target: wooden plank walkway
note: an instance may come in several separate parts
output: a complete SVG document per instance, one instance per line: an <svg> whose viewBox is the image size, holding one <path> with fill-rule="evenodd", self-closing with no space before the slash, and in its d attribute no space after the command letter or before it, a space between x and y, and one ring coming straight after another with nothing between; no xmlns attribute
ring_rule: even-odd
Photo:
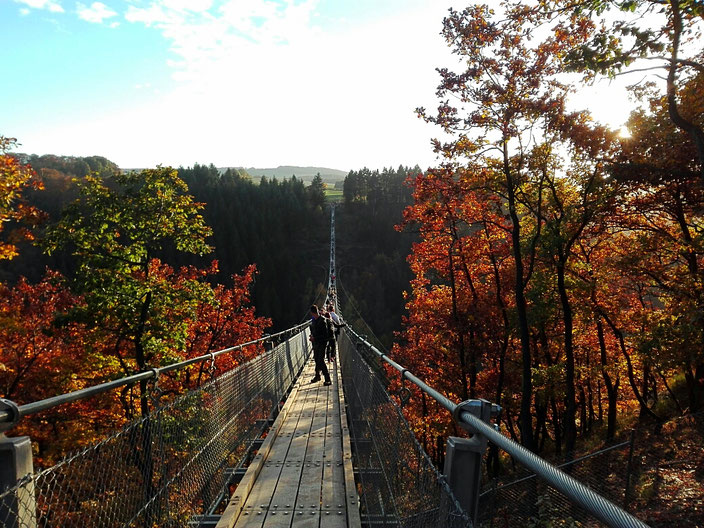
<svg viewBox="0 0 704 528"><path fill-rule="evenodd" d="M321 382L309 383L314 375L314 363L312 357L306 364L282 410L272 427L262 446L230 500L216 528L356 528L360 526L359 503L354 481L348 428L344 411L344 399L338 363L328 364L333 385L326 387Z"/></svg>

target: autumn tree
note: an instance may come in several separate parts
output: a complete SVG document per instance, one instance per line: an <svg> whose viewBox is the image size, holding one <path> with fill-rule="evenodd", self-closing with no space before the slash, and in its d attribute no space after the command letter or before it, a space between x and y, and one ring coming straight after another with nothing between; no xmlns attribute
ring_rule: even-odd
<svg viewBox="0 0 704 528"><path fill-rule="evenodd" d="M666 89L667 113L673 124L687 135L696 148L700 177L704 178L704 118L702 112L683 101L684 87L694 79L704 75L704 50L702 43L704 24L704 6L700 0L595 0L584 1L562 0L540 1L538 9L558 23L553 25L556 37L569 44L564 60L569 69L585 73L586 80L590 80L599 75L614 76L630 73L661 72L665 78Z"/></svg>
<svg viewBox="0 0 704 528"><path fill-rule="evenodd" d="M702 211L704 196L698 172L696 150L683 131L674 126L670 119L667 98L652 94L650 100L650 111L640 110L633 113L628 123L633 135L622 142L620 156L613 168L614 177L624 183L629 214L623 216L623 223L633 235L633 253L623 256L622 265L642 285L644 301L653 307L644 313L649 331L641 336L640 350L647 354L649 364L664 381L669 373L680 371L684 376L688 390L689 408L698 408L704 377L704 358L701 354L704 337L704 249L702 237ZM682 99L689 107L701 113L704 84L701 76L682 87Z"/></svg>
<svg viewBox="0 0 704 528"><path fill-rule="evenodd" d="M64 278L55 272L48 272L42 280L33 285L23 278L11 287L4 285L0 286L0 396L22 405L84 388L102 382L115 372L110 358L102 354L100 342L85 325L79 322L66 322L60 325L55 324L55 315L81 304L82 300L66 288ZM57 407L41 413L27 416L13 430L13 434L28 434L35 445L36 465L49 465L69 451L99 440L105 432L119 428L124 422L124 415L115 399L106 394L90 400Z"/></svg>
<svg viewBox="0 0 704 528"><path fill-rule="evenodd" d="M256 266L250 265L240 274L232 277L232 286L218 285L214 287L214 302L200 302L193 318L190 322L184 355L188 358L202 356L237 344L254 340L262 337L264 329L271 326L271 319L256 316L254 307L250 305L251 300L250 289L256 273ZM206 369L212 368L212 375L223 373L252 358L261 350L257 346L247 349L239 349L218 359L215 365L210 365L206 362L201 362L188 376L186 386L199 385L205 380Z"/></svg>
<svg viewBox="0 0 704 528"><path fill-rule="evenodd" d="M200 214L203 205L195 202L187 193L187 186L171 168L158 168L135 173L116 174L109 182L90 175L80 185L80 198L65 209L59 222L48 230L44 244L45 249L49 254L66 248L75 258L78 266L72 281L75 292L84 296L85 304L69 312L69 317L103 330L111 341L112 353L126 375L175 359L176 351L184 349L188 328L187 321L194 313L199 302L211 302L213 293L209 285L199 278L176 272L155 257L168 243L181 252L203 254L211 251L205 240L211 232ZM141 399L142 414L148 413L147 385L142 382Z"/></svg>
<svg viewBox="0 0 704 528"><path fill-rule="evenodd" d="M23 197L23 192L32 188L41 188L41 184L30 166L23 164L15 157L9 153L16 144L16 139L0 136L0 234L8 223L23 225L11 231L7 240L0 240L0 259L11 259L17 256L17 243L21 240L31 240L35 237L26 226L37 225L43 218L42 213L34 207L28 205Z"/></svg>
<svg viewBox="0 0 704 528"><path fill-rule="evenodd" d="M532 36L536 15L521 7L503 1L499 8L505 16L501 18L486 6L475 6L459 11L451 10L443 25L443 36L464 65L464 71L457 73L444 69L439 70L441 81L437 93L441 101L436 114L430 114L424 109L419 109L420 115L455 136L451 142L434 141L435 150L457 165L467 160L489 169L477 184L490 189L501 198L500 207L506 214L515 274L513 291L522 361L522 378L520 424L522 443L535 450L531 411L533 393L532 380L531 341L526 293L534 268L537 243L541 234L542 219L524 215L521 209L521 189L529 176L526 165L527 155L535 134L555 120L563 110L568 89L555 78L560 71L560 44L555 39L534 43ZM539 189L535 196L539 202L544 197ZM531 232L531 240L525 241L525 231ZM535 203L535 211L542 205Z"/></svg>
<svg viewBox="0 0 704 528"><path fill-rule="evenodd" d="M509 308L503 293L507 288L509 240L505 230L505 222L501 214L497 214L496 197L475 188L474 173L470 170L435 169L414 179L414 203L404 212L404 224L407 228L418 227L420 239L413 247L409 260L414 275L407 301L408 316L404 318L403 342L395 347L394 353L407 366L445 394L464 400L491 392L500 403L504 385L506 356L510 341ZM411 416L411 422L420 421L420 436L424 443L435 449L435 439L428 436L449 434L450 430L440 415L428 412L428 406L424 403L419 416Z"/></svg>

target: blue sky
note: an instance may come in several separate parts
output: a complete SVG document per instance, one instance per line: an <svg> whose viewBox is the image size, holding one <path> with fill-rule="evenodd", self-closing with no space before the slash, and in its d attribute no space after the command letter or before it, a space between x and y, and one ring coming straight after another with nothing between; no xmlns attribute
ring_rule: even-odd
<svg viewBox="0 0 704 528"><path fill-rule="evenodd" d="M426 167L436 162L429 141L438 131L415 117L416 106L435 107L436 67L456 65L438 33L448 6L462 7L466 2L438 0L107 0L100 2L65 0L0 0L0 46L5 74L0 89L0 134L18 138L21 152L106 156L124 168L202 163L230 166L318 165L344 170L416 164ZM597 116L617 126L628 116L622 100L614 97L614 106Z"/></svg>

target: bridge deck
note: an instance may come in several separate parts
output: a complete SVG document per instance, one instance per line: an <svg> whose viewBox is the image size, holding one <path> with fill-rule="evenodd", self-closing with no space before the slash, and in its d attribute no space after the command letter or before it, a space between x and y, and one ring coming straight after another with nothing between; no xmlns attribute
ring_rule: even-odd
<svg viewBox="0 0 704 528"><path fill-rule="evenodd" d="M330 367L332 383L329 387L310 382L314 374L314 363L310 358L256 457L238 486L216 528L336 528L360 526L359 503L354 483L349 437L344 409L344 400L339 369L336 362Z"/></svg>

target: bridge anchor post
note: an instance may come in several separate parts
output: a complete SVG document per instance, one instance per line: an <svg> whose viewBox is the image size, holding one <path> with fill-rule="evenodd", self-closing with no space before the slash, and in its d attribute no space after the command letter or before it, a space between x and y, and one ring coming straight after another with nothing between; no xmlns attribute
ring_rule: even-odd
<svg viewBox="0 0 704 528"><path fill-rule="evenodd" d="M453 413L453 417L456 423L473 434L472 438L449 437L447 441L444 471L447 483L453 492L460 505L467 513L475 524L478 520L478 504L481 487L481 480L482 460L486 450L488 441L484 436L473 431L469 426L459 419L461 412L471 413L487 423L500 412L500 407L486 400L479 399L465 401L459 404Z"/></svg>
<svg viewBox="0 0 704 528"><path fill-rule="evenodd" d="M19 411L17 405L8 400L0 399L0 410L9 411L12 415L12 421L0 424L0 525L9 528L36 528L36 502L34 490L33 471L33 459L30 436L6 437L4 433L15 425L19 420Z"/></svg>

